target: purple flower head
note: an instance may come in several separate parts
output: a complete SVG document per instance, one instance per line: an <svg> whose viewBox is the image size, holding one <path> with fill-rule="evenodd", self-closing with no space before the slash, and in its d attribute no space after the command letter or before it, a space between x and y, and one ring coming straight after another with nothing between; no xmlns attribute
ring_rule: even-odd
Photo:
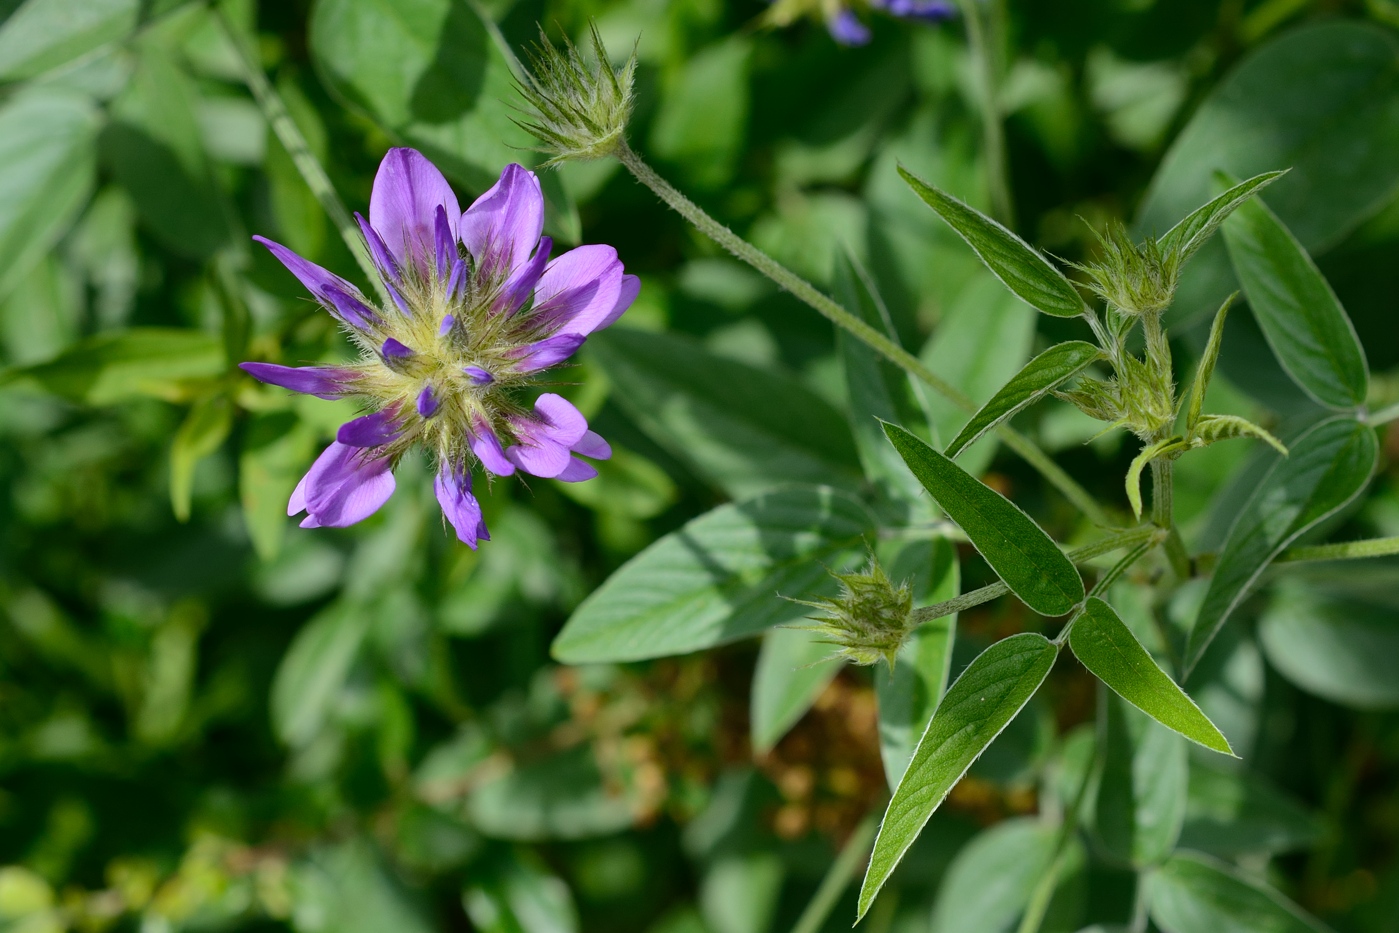
<svg viewBox="0 0 1399 933"><path fill-rule="evenodd" d="M955 16L957 12L956 4L950 0L868 0L859 6L871 8L901 19L921 20L927 22L939 22ZM855 13L847 3L838 3L827 10L826 23L829 33L838 44L849 46L859 46L867 44L871 38L871 30Z"/></svg>
<svg viewBox="0 0 1399 933"><path fill-rule="evenodd" d="M871 38L871 30L850 10L842 7L827 19L827 27L831 36L838 44L846 46L859 46L867 44Z"/></svg>
<svg viewBox="0 0 1399 933"><path fill-rule="evenodd" d="M441 172L416 150L400 148L386 154L375 180L367 220L356 215L391 305L379 308L348 282L268 240L259 238L345 327L362 350L360 361L332 366L294 368L265 363L244 363L245 371L264 382L324 398L355 397L366 401L367 414L346 423L298 486L289 503L289 514L307 512L303 527L350 525L372 515L394 492L393 464L414 445L422 445L437 458L436 494L446 519L470 548L489 538L470 479L476 462L490 475L507 476L517 471L576 483L597 474L584 458L607 459L612 452L573 405L557 394L533 391L544 372L567 361L591 333L614 323L638 296L639 279L627 274L611 246L581 246L551 259L553 241L543 235L544 201L537 176L519 165L506 166L497 183L463 212Z"/></svg>

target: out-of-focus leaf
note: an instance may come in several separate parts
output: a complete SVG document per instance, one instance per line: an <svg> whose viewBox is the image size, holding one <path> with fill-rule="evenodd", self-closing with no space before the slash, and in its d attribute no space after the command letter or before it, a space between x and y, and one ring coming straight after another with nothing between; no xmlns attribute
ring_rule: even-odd
<svg viewBox="0 0 1399 933"><path fill-rule="evenodd" d="M611 459L594 464L600 475L585 483L556 483L559 490L571 499L599 512L616 514L642 520L654 517L674 503L678 494L675 483L663 469L650 460L627 449L614 446Z"/></svg>
<svg viewBox="0 0 1399 933"><path fill-rule="evenodd" d="M71 401L95 405L104 405L139 396L171 397L179 393L181 381L214 377L221 373L225 365L220 338L198 331L160 328L134 328L122 332L98 335L79 344L53 361L0 371L0 384L16 381L34 383L46 391Z"/></svg>
<svg viewBox="0 0 1399 933"><path fill-rule="evenodd" d="M1175 733L1148 718L1110 694L1099 727L1105 745L1094 813L1094 829L1105 850L1118 860L1138 868L1157 864L1171 853L1180 834L1186 810L1188 776L1186 743Z"/></svg>
<svg viewBox="0 0 1399 933"><path fill-rule="evenodd" d="M964 449L998 424L1042 398L1052 389L1083 370L1103 354L1096 345L1081 341L1070 341L1053 346L1033 359L992 397L966 424L944 450L946 456L954 458Z"/></svg>
<svg viewBox="0 0 1399 933"><path fill-rule="evenodd" d="M1338 409L1351 409L1365 402L1369 385L1367 361L1351 322L1332 289L1306 251L1262 201L1255 201L1241 206L1224 226L1224 236L1234 269L1262 331L1282 367L1304 391L1323 404Z"/></svg>
<svg viewBox="0 0 1399 933"><path fill-rule="evenodd" d="M825 566L873 532L873 519L858 501L833 489L795 487L715 509L662 538L618 570L579 606L553 644L552 653L560 660L570 664L632 660L687 653L731 641L804 616L808 610L777 595L803 599L830 586Z"/></svg>
<svg viewBox="0 0 1399 933"><path fill-rule="evenodd" d="M510 67L472 7L464 0L318 0L312 10L309 27L309 44L318 69L338 96L362 111L402 142L419 148L448 173L479 190L489 186L506 163L521 161L533 141L511 120L516 96Z"/></svg>
<svg viewBox="0 0 1399 933"><path fill-rule="evenodd" d="M368 841L360 838L314 853L310 861L294 868L294 928L308 933L373 933L390 929L399 933L430 933L434 928L427 918L427 911L400 881L390 873L381 856Z"/></svg>
<svg viewBox="0 0 1399 933"><path fill-rule="evenodd" d="M276 135L272 133L267 141L264 171L267 180L269 205L277 224L280 239L299 254L313 259L319 256L325 243L327 219L315 196ZM327 132L320 115L297 83L284 76L277 81L277 91L312 154L324 162L327 156Z"/></svg>
<svg viewBox="0 0 1399 933"><path fill-rule="evenodd" d="M1224 328L1228 313L1238 294L1234 293L1222 303L1215 316L1205 348L1201 355L1191 387L1187 406L1185 427L1187 432L1192 432L1200 417L1205 396L1212 378L1222 344Z"/></svg>
<svg viewBox="0 0 1399 933"><path fill-rule="evenodd" d="M999 641L976 658L950 688L929 723L885 813L860 893L858 915L864 917L883 885L939 805L972 764L1037 691L1058 656L1058 648L1039 634L1023 633Z"/></svg>
<svg viewBox="0 0 1399 933"><path fill-rule="evenodd" d="M172 507L178 520L185 521L189 518L195 468L201 460L218 450L231 431L233 409L228 397L222 394L196 402L173 438L170 457L170 492Z"/></svg>
<svg viewBox="0 0 1399 933"><path fill-rule="evenodd" d="M467 800L467 812L474 826L487 836L512 840L576 839L610 835L630 826L634 818L631 800L605 785L589 748L581 747L543 760L518 765L507 773L476 788Z"/></svg>
<svg viewBox="0 0 1399 933"><path fill-rule="evenodd" d="M533 860L516 856L488 878L472 880L463 895L463 904L474 927L484 933L576 933L579 927L577 911L567 884Z"/></svg>
<svg viewBox="0 0 1399 933"><path fill-rule="evenodd" d="M51 254L30 270L0 303L0 343L10 363L20 365L51 359L59 355L77 340L82 322L84 282L71 265Z"/></svg>
<svg viewBox="0 0 1399 933"><path fill-rule="evenodd" d="M100 143L103 161L136 204L142 221L169 250L192 259L205 259L229 239L230 230L218 180L210 170L197 117L199 98L197 88L160 44L150 40L141 44L137 70L128 89L111 105L113 120L104 130Z"/></svg>
<svg viewBox="0 0 1399 933"><path fill-rule="evenodd" d="M93 144L98 128L98 115L90 100L57 90L34 88L16 94L0 106L0 299L12 289L54 245L89 198L95 179Z"/></svg>
<svg viewBox="0 0 1399 933"><path fill-rule="evenodd" d="M266 561L277 557L288 522L287 506L291 493L311 460L314 436L290 413L278 413L257 418L247 427L239 460L239 490L245 524L257 555Z"/></svg>
<svg viewBox="0 0 1399 933"><path fill-rule="evenodd" d="M322 611L298 632L279 667L273 682L270 702L273 724L279 738L293 747L302 747L316 737L327 719L370 627L371 615L358 606L348 603L337 603Z"/></svg>
<svg viewBox="0 0 1399 933"><path fill-rule="evenodd" d="M1053 825L1037 819L1021 817L1004 821L977 835L959 852L942 880L932 916L931 933L1000 933L1010 929L1028 904L1036 886L1054 858L1057 830ZM1084 860L1083 848L1075 840L1060 873L1061 879L1069 876Z"/></svg>
<svg viewBox="0 0 1399 933"><path fill-rule="evenodd" d="M1086 307L1074 286L1047 260L1010 230L959 200L901 169L900 173L913 190L967 242L992 272L1015 294L1029 305L1047 314L1060 317L1077 317Z"/></svg>
<svg viewBox="0 0 1399 933"><path fill-rule="evenodd" d="M784 869L781 857L775 851L722 854L709 868L701 882L699 899L703 918L713 933L769 933L781 893Z"/></svg>
<svg viewBox="0 0 1399 933"><path fill-rule="evenodd" d="M1225 738L1177 684L1159 667L1111 607L1099 598L1089 599L1070 631L1069 643L1075 655L1086 668L1124 699L1163 725L1208 748L1226 754L1233 754Z"/></svg>
<svg viewBox="0 0 1399 933"><path fill-rule="evenodd" d="M1231 867L1205 856L1183 853L1175 856L1147 878L1149 911L1152 919L1166 933L1327 933L1327 928L1275 891L1241 875Z"/></svg>
<svg viewBox="0 0 1399 933"><path fill-rule="evenodd" d="M1254 853L1280 853L1308 847L1320 839L1322 830L1321 822L1299 804L1249 771L1217 769L1195 761L1191 766L1185 824L1179 837L1182 848L1199 850L1224 858Z"/></svg>
<svg viewBox="0 0 1399 933"><path fill-rule="evenodd" d="M1393 709L1399 707L1399 681L1393 664L1399 650L1399 630L1392 608L1324 594L1302 581L1280 580L1260 624L1259 639L1270 662L1289 680L1307 692L1356 709Z"/></svg>
<svg viewBox="0 0 1399 933"><path fill-rule="evenodd" d="M1258 194L1262 189L1283 175L1284 171L1273 171L1261 174L1233 186L1183 219L1160 238L1159 244L1164 254L1178 253L1178 262L1183 264L1212 236L1234 211Z"/></svg>
<svg viewBox="0 0 1399 933"><path fill-rule="evenodd" d="M1364 490L1374 471L1379 449L1374 430L1355 420L1337 417L1314 426L1292 444L1288 458L1280 458L1248 502L1233 527L1218 560L1210 585L1195 621L1185 653L1186 671L1196 664L1221 627L1274 557L1302 534L1341 509Z"/></svg>
<svg viewBox="0 0 1399 933"><path fill-rule="evenodd" d="M875 680L879 709L880 751L890 789L896 788L920 738L942 697L949 677L957 614L952 614L919 625L900 649L892 673L886 666L875 667ZM943 539L910 542L902 547L887 567L893 580L913 579L915 604L933 604L956 597L960 589L960 569L953 544Z"/></svg>
<svg viewBox="0 0 1399 933"><path fill-rule="evenodd" d="M650 135L650 148L659 158L678 164L690 183L703 188L719 188L731 179L743 145L749 109L748 74L752 43L748 36L736 35L693 54L664 84L660 104Z"/></svg>
<svg viewBox="0 0 1399 933"><path fill-rule="evenodd" d="M589 339L590 348L616 389L612 397L655 439L737 499L790 483L827 483L853 487L858 483L859 459L840 412L792 377L713 355L687 337L615 328Z"/></svg>
<svg viewBox="0 0 1399 933"><path fill-rule="evenodd" d="M143 4L138 0L29 0L0 24L0 81L22 80L69 63L124 36L136 26Z"/></svg>
<svg viewBox="0 0 1399 933"><path fill-rule="evenodd" d="M1163 232L1213 197L1213 175L1220 170L1240 179L1290 167L1290 173L1269 187L1269 202L1307 250L1318 252L1335 243L1392 196L1399 179L1399 164L1385 155L1399 147L1399 43L1389 31L1363 22L1336 20L1293 30L1250 54L1214 89L1170 147L1143 203L1136 229L1144 235ZM1235 286L1223 243L1206 243L1183 274L1173 315L1189 317L1209 313Z"/></svg>
<svg viewBox="0 0 1399 933"><path fill-rule="evenodd" d="M832 657L832 646L815 633L798 628L774 628L764 634L752 682L751 717L751 741L754 753L760 755L769 752L806 711L839 671L843 662Z"/></svg>
<svg viewBox="0 0 1399 933"><path fill-rule="evenodd" d="M885 433L913 472L950 518L960 526L981 554L1017 596L1035 611L1048 616L1064 615L1084 598L1083 583L1075 567L1046 533L1018 507L965 472L959 466L899 426L886 424Z"/></svg>

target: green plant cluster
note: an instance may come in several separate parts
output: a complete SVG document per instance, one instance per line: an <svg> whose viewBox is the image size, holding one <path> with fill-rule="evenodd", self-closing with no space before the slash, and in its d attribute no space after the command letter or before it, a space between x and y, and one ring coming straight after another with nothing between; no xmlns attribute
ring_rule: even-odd
<svg viewBox="0 0 1399 933"><path fill-rule="evenodd" d="M1399 904L1399 505L1390 423L1399 419L1399 346L1393 321L1399 205L1399 11L1391 0L967 0L947 23L872 17L869 45L840 48L821 25L845 5L679 0L0 0L0 932L241 930L307 933L833 933L852 924L872 933L1396 933ZM352 529L299 529L285 512L293 487L354 404L300 399L244 376L237 362L336 363L353 349L284 269L249 243L262 233L365 287L375 280L353 225L384 150L402 144L426 153L470 203L512 161L538 168L555 242L612 244L643 290L617 327L591 336L559 391L614 445L590 482L500 481L482 503L492 539L469 551L438 520L427 463L405 457L393 501Z"/></svg>

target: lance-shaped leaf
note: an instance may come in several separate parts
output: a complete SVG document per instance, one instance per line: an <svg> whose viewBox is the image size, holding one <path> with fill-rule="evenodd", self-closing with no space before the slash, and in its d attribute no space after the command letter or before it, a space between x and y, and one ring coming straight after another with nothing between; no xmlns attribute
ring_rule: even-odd
<svg viewBox="0 0 1399 933"><path fill-rule="evenodd" d="M949 459L907 431L895 425L884 424L885 433L911 470L950 518L960 526L977 549L1008 586L1028 606L1046 617L1069 613L1084 597L1083 581L1074 566L1053 541L1029 516L1000 494L984 485Z"/></svg>
<svg viewBox="0 0 1399 933"><path fill-rule="evenodd" d="M898 172L920 197L967 242L991 271L1019 298L1046 314L1062 317L1076 317L1084 311L1083 300L1073 285L1048 260L1010 230L961 201L925 182L900 167Z"/></svg>
<svg viewBox="0 0 1399 933"><path fill-rule="evenodd" d="M1329 933L1328 928L1287 900L1278 892L1242 875L1226 864L1198 854L1178 854L1146 879L1150 918L1166 933L1253 933L1260 930L1269 933Z"/></svg>
<svg viewBox="0 0 1399 933"><path fill-rule="evenodd" d="M1098 732L1102 770L1093 804L1093 829L1104 851L1115 859L1138 868L1157 864L1168 857L1177 844L1186 813L1189 776L1187 743L1182 737L1138 712L1118 697L1109 695L1100 706Z"/></svg>
<svg viewBox="0 0 1399 933"><path fill-rule="evenodd" d="M1126 491L1135 515L1140 518L1143 507L1140 485L1141 475L1145 467L1154 459L1188 448L1187 442L1179 436L1173 436L1144 447L1130 465L1125 480Z"/></svg>
<svg viewBox="0 0 1399 933"><path fill-rule="evenodd" d="M820 694L841 669L845 660L832 657L832 646L817 633L802 628L782 627L771 629L764 634L751 686L750 738L755 755L767 754L810 708Z"/></svg>
<svg viewBox="0 0 1399 933"><path fill-rule="evenodd" d="M985 749L1033 696L1053 666L1059 648L1039 634L1021 633L994 644L974 660L950 688L927 727L885 813L859 897L858 916L863 917L879 891L938 806Z"/></svg>
<svg viewBox="0 0 1399 933"><path fill-rule="evenodd" d="M1243 205L1223 228L1232 263L1256 318L1279 363L1298 386L1323 405L1338 409L1351 409L1364 403L1368 389L1368 364L1351 321L1330 286L1304 248L1264 203L1258 201Z"/></svg>
<svg viewBox="0 0 1399 933"><path fill-rule="evenodd" d="M618 662L682 654L707 648L801 618L809 610L777 595L806 599L829 590L830 576L825 567L873 530L874 520L861 503L852 497L825 487L792 487L712 510L659 540L621 567L577 608L552 646L554 657L566 663Z"/></svg>
<svg viewBox="0 0 1399 933"><path fill-rule="evenodd" d="M1180 687L1159 667L1110 605L1098 598L1091 596L1070 631L1069 643L1075 655L1086 668L1124 699L1163 725L1208 748L1226 754L1233 754L1227 739Z"/></svg>
<svg viewBox="0 0 1399 933"><path fill-rule="evenodd" d="M1186 422L1187 432L1192 431L1199 420L1203 403L1221 348L1225 321L1229 310L1237 296L1236 291L1224 301L1216 314L1205 350L1199 362L1189 398Z"/></svg>
<svg viewBox="0 0 1399 933"><path fill-rule="evenodd" d="M1234 211L1272 182L1285 174L1287 170L1262 173L1234 186L1187 216L1161 238L1160 245L1164 254L1176 253L1178 266L1183 263L1208 240Z"/></svg>
<svg viewBox="0 0 1399 933"><path fill-rule="evenodd" d="M1207 592L1191 632L1185 656L1185 672L1193 668L1228 617L1249 592L1267 565L1299 536L1345 506L1363 490L1372 475L1378 455L1378 441L1372 428L1350 418L1337 417L1317 424L1294 442L1288 457L1277 462L1264 479L1235 522L1219 558Z"/></svg>
<svg viewBox="0 0 1399 933"><path fill-rule="evenodd" d="M1195 426L1192 442L1192 446L1208 446L1218 441L1242 437L1251 437L1263 440L1285 457L1288 452L1287 447L1267 430L1239 416L1223 415L1208 415L1200 419Z"/></svg>
<svg viewBox="0 0 1399 933"><path fill-rule="evenodd" d="M1032 359L971 418L945 450L946 456L953 458L988 431L1025 408L1041 399L1054 388L1083 370L1102 355L1101 350L1093 344L1082 341L1069 341L1052 347Z"/></svg>

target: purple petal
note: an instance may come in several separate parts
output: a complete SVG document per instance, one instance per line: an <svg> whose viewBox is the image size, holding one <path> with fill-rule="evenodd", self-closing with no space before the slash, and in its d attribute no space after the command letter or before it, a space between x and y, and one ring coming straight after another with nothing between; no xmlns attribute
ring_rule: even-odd
<svg viewBox="0 0 1399 933"><path fill-rule="evenodd" d="M511 353L517 360L517 371L526 374L540 371L562 363L574 354L585 341L586 337L575 334L559 334L515 350Z"/></svg>
<svg viewBox="0 0 1399 933"><path fill-rule="evenodd" d="M550 237L545 236L540 238L538 248L530 259L516 268L503 287L493 309L497 313L512 314L522 306L539 281L549 261L553 243Z"/></svg>
<svg viewBox="0 0 1399 933"><path fill-rule="evenodd" d="M544 201L538 178L532 173L516 163L505 167L497 183L474 202L461 217L458 230L462 243L475 259L479 271L488 279L507 276L527 260L539 240L543 229Z"/></svg>
<svg viewBox="0 0 1399 933"><path fill-rule="evenodd" d="M398 284L402 281L401 272L396 261L389 251L383 240L367 220L359 212L355 212L354 217L365 239L372 258L381 274L381 279L387 284Z"/></svg>
<svg viewBox="0 0 1399 933"><path fill-rule="evenodd" d="M639 277L629 274L623 274L617 302L612 309L593 329L594 331L603 329L616 322L633 303L639 294L641 283Z"/></svg>
<svg viewBox="0 0 1399 933"><path fill-rule="evenodd" d="M290 496L287 508L287 516L293 516L306 510L306 487L310 473L308 472L298 483Z"/></svg>
<svg viewBox="0 0 1399 933"><path fill-rule="evenodd" d="M571 458L570 462L564 470L553 478L564 482L582 482L595 478L599 472L591 465L575 456Z"/></svg>
<svg viewBox="0 0 1399 933"><path fill-rule="evenodd" d="M572 403L555 393L544 393L535 402L535 418L546 426L544 435L567 447L571 447L579 441L588 430L587 420Z"/></svg>
<svg viewBox="0 0 1399 933"><path fill-rule="evenodd" d="M505 451L505 456L520 469L533 475L545 478L552 478L557 476L569 466L571 455L568 448L546 437L540 437L512 446Z"/></svg>
<svg viewBox="0 0 1399 933"><path fill-rule="evenodd" d="M449 299L460 298L459 293L464 293L465 288L467 264L459 256L453 263L450 276L446 288L446 294Z"/></svg>
<svg viewBox="0 0 1399 933"><path fill-rule="evenodd" d="M314 263L310 262L284 246L261 236L252 238L263 245L329 310L338 317L353 326L363 328L378 317L362 300L357 289L349 282Z"/></svg>
<svg viewBox="0 0 1399 933"><path fill-rule="evenodd" d="M412 261L425 276L429 270L429 259L435 252L435 221L437 209L442 208L449 218L458 218L461 213L456 196L440 171L418 151L407 148L393 148L386 154L376 175L371 194L369 216L371 226L382 236L387 247L402 268Z"/></svg>
<svg viewBox="0 0 1399 933"><path fill-rule="evenodd" d="M416 401L416 408L420 416L424 418L430 418L435 415L439 407L439 402L432 387L428 386L422 389Z"/></svg>
<svg viewBox="0 0 1399 933"><path fill-rule="evenodd" d="M479 503L472 493L470 475L461 464L450 464L443 463L434 481L434 489L443 514L456 530L459 540L475 550L479 541L489 539Z"/></svg>
<svg viewBox="0 0 1399 933"><path fill-rule="evenodd" d="M585 432L580 440L572 445L572 452L594 459L607 460L612 456L612 450L609 444L597 433L590 430Z"/></svg>
<svg viewBox="0 0 1399 933"><path fill-rule="evenodd" d="M571 250L551 262L542 275L535 289L534 316L545 326L557 329L560 333L589 334L612 313L620 298L623 269L614 248L604 245L586 245Z"/></svg>
<svg viewBox="0 0 1399 933"><path fill-rule="evenodd" d="M396 412L387 409L360 417L341 425L337 433L337 443L356 448L369 448L381 446L397 439L402 434L401 427L396 421Z"/></svg>
<svg viewBox="0 0 1399 933"><path fill-rule="evenodd" d="M488 371L480 367L474 366L464 367L464 372L473 383L478 386L491 384L495 381L494 376Z"/></svg>
<svg viewBox="0 0 1399 933"><path fill-rule="evenodd" d="M383 343L381 352L384 357L395 359L406 359L415 355L413 350L394 338L388 338Z"/></svg>
<svg viewBox="0 0 1399 933"><path fill-rule="evenodd" d="M498 476L507 476L515 473L515 466L507 457L498 437L490 426L479 420L475 423L471 446L473 453L479 458L486 469Z"/></svg>
<svg viewBox="0 0 1399 933"><path fill-rule="evenodd" d="M289 509L296 506L304 507L309 514L302 527L344 527L360 521L376 512L392 494L396 485L388 458L366 457L362 451L336 442L331 444L314 463L293 494Z"/></svg>
<svg viewBox="0 0 1399 933"><path fill-rule="evenodd" d="M439 337L445 337L452 330L456 320L455 316L447 313L444 317L439 328Z"/></svg>
<svg viewBox="0 0 1399 933"><path fill-rule="evenodd" d="M439 205L435 215L435 253L437 274L439 281L446 281L453 264L458 258L455 236L445 208Z"/></svg>
<svg viewBox="0 0 1399 933"><path fill-rule="evenodd" d="M261 362L244 362L238 366L259 381L329 400L335 400L353 392L352 382L359 376L354 371L329 367L291 367Z"/></svg>
<svg viewBox="0 0 1399 933"><path fill-rule="evenodd" d="M513 418L511 423L520 442L505 451L506 457L519 468L537 476L548 478L557 476L568 468L571 457L570 448L582 439L588 429L586 419L571 403L556 394L546 393L536 400L533 416Z"/></svg>
<svg viewBox="0 0 1399 933"><path fill-rule="evenodd" d="M849 9L841 9L827 20L827 27L831 36L838 44L848 46L859 46L867 44L871 38L871 31Z"/></svg>

